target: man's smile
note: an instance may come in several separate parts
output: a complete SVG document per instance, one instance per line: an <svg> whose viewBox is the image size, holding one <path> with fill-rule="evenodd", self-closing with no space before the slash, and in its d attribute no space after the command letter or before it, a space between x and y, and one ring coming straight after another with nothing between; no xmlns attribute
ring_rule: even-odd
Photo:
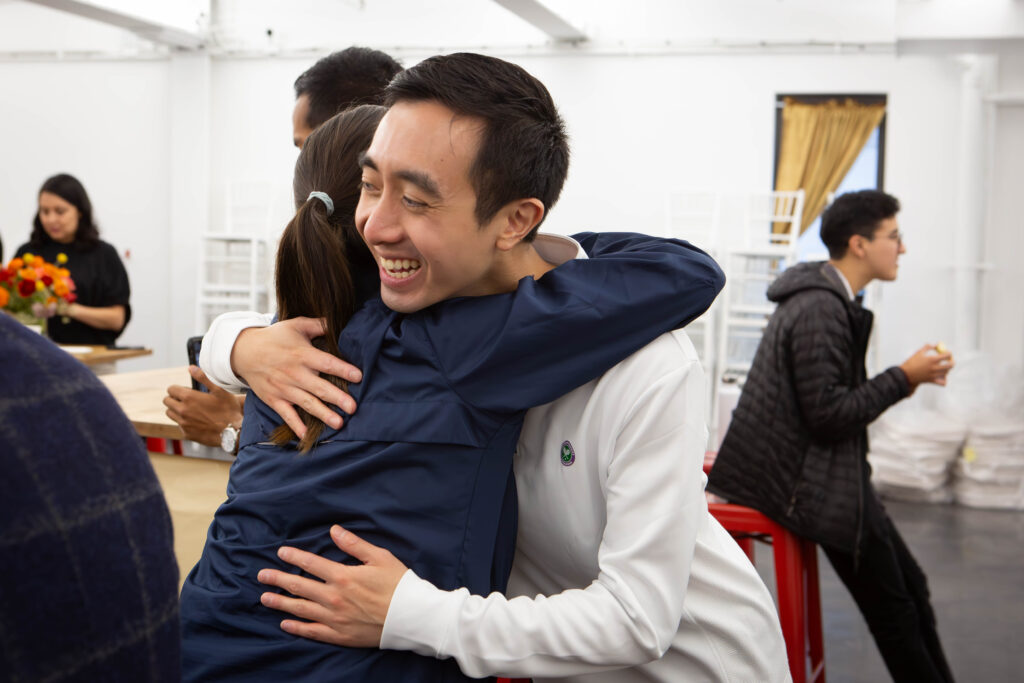
<svg viewBox="0 0 1024 683"><path fill-rule="evenodd" d="M405 279L417 273L421 267L421 262L417 259L391 259L382 257L380 260L381 267L385 275L394 279Z"/></svg>

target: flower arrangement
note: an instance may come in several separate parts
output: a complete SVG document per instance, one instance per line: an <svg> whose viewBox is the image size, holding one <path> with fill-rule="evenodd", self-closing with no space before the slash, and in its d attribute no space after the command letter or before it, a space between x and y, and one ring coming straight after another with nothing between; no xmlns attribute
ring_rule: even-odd
<svg viewBox="0 0 1024 683"><path fill-rule="evenodd" d="M24 323L41 325L44 320L57 314L63 314L67 305L76 300L75 286L65 265L68 259L64 253L57 254L57 265L45 261L42 257L27 253L20 257L15 257L4 267L0 268L0 309L12 315Z"/></svg>

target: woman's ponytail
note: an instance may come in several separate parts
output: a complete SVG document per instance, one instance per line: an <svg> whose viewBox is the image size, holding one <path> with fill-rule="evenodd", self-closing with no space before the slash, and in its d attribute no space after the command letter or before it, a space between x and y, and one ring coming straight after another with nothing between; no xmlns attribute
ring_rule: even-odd
<svg viewBox="0 0 1024 683"><path fill-rule="evenodd" d="M307 138L296 164L293 188L297 211L280 238L275 270L275 279L279 320L308 317L324 319L324 335L312 340L315 347L341 358L337 339L355 311L356 301L351 262L346 246L346 235L355 234L354 214L359 197L359 181L361 173L357 158L368 146L385 110L379 106L363 105L337 115L323 124ZM324 429L324 422L295 406L306 427L306 434L299 442L299 449L305 454L317 443ZM297 437L287 424L281 424L269 437L276 445L285 445ZM345 390L348 385L339 378L321 373L321 377Z"/></svg>

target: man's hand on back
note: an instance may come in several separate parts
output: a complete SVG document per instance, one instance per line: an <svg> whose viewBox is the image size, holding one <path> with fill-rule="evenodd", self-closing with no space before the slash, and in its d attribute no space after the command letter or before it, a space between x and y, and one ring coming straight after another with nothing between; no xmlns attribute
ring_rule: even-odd
<svg viewBox="0 0 1024 683"><path fill-rule="evenodd" d="M341 427L343 419L325 404L334 404L351 415L356 409L355 401L345 392L321 377L320 373L334 375L350 382L359 382L363 376L358 368L312 346L311 340L323 334L322 322L316 319L299 317L275 323L268 327L244 329L239 335L231 352L231 367L269 407L276 411L300 438L305 434L305 427L294 407L297 406L336 429Z"/></svg>
<svg viewBox="0 0 1024 683"><path fill-rule="evenodd" d="M387 550L370 544L335 524L330 531L331 538L340 549L364 563L360 565L341 564L292 547L280 547L278 554L281 559L322 580L311 579L273 569L262 569L257 577L261 583L282 588L294 597L271 592L262 593L261 601L264 606L287 612L308 622L285 619L280 628L291 634L331 644L355 647L379 647L385 621L392 597L407 567Z"/></svg>

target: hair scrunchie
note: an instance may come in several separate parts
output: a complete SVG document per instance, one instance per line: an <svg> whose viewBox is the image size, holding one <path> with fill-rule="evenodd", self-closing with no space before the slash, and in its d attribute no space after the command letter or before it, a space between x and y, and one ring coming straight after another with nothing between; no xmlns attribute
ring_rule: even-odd
<svg viewBox="0 0 1024 683"><path fill-rule="evenodd" d="M316 198L323 202L326 207L327 217L331 216L334 211L334 205L332 200L327 193L319 191L311 191L307 198L307 201Z"/></svg>

